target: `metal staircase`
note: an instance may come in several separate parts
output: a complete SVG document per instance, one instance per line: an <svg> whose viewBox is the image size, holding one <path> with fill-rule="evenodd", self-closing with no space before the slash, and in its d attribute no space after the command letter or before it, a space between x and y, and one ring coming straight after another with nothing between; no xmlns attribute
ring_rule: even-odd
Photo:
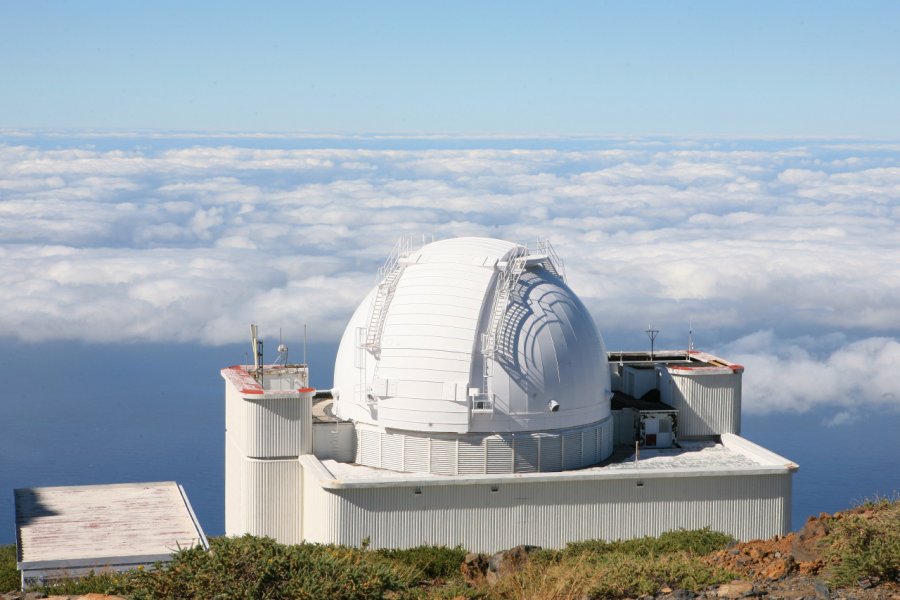
<svg viewBox="0 0 900 600"><path fill-rule="evenodd" d="M494 405L494 397L492 389L493 369L497 354L509 351L505 346L497 345L506 323L506 315L512 294L521 276L527 268L541 266L564 281L565 277L564 265L548 240L538 240L532 253L528 246L518 246L510 252L505 262L498 263L499 275L497 279L496 288L489 323L481 338L483 358L483 386L479 393L472 395L472 413L493 413Z"/></svg>

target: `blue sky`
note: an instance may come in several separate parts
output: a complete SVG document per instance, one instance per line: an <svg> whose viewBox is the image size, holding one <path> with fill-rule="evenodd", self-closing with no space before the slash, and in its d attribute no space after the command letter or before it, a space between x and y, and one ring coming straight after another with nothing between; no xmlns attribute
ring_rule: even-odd
<svg viewBox="0 0 900 600"><path fill-rule="evenodd" d="M900 2L421 2L263 2L2 2L0 11L0 127L250 131L577 135L581 134L900 137Z"/></svg>
<svg viewBox="0 0 900 600"><path fill-rule="evenodd" d="M828 475L846 488L826 509L839 508L851 497L883 489L883 482L854 485L856 474L894 481L877 469L853 469L874 452L890 457L887 434L846 454L845 466L778 423L803 424L805 434L827 440L836 454L846 444L824 430L869 434L868 421L890 431L900 406L900 2L256 2L0 1L0 338L8 371L23 361L48 376L0 404L0 423L28 422L0 440L0 481L5 486L82 483L93 477L185 480L205 519L221 524L220 417L206 420L204 438L193 439L201 466L172 472L172 444L153 462L140 444L159 448L156 430L134 416L119 390L136 385L150 402L167 397L181 407L187 427L221 409L217 368L242 359L248 323L257 322L267 342L283 336L296 350L309 323L314 385L328 387L337 339L399 235L490 236L521 242L547 237L565 260L571 287L587 305L611 349L646 349L648 320L661 330L658 347L684 348L690 322L697 346L745 365L743 406L751 433L790 441L808 453L772 444L803 464L796 497L820 499ZM46 415L55 415L63 450L19 442L47 432ZM134 369L168 374L174 351L183 385L133 379ZM119 431L119 439L78 428L73 442L69 414L52 403L82 411L98 431ZM107 395L95 399L90 368L113 359ZM9 495L0 499L0 524L10 524ZM84 398L59 395L75 381ZM816 483L804 492L803 472Z"/></svg>

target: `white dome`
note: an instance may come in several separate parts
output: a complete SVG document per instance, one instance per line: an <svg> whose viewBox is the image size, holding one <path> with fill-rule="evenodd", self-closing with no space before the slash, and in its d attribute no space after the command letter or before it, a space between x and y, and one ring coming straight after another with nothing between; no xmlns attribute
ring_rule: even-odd
<svg viewBox="0 0 900 600"><path fill-rule="evenodd" d="M455 433L544 431L581 426L601 421L609 416L610 379L604 344L586 308L554 270L546 255L524 255L525 248L508 242L484 238L458 238L431 243L407 255L394 270L388 269L380 293L377 285L355 311L342 338L335 365L336 414L341 418L394 430ZM505 268L518 257L525 270L513 274L502 320L492 319ZM494 350L484 353L484 338L494 323ZM489 363L489 376L485 376L484 361Z"/></svg>

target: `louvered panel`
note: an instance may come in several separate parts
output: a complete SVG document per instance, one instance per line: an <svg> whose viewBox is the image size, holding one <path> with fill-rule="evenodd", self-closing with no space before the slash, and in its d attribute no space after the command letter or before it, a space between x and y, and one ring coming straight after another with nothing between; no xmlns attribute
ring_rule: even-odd
<svg viewBox="0 0 900 600"><path fill-rule="evenodd" d="M537 472L539 463L538 443L536 437L528 436L516 436L513 438L514 448L514 463L513 468L514 472L519 473Z"/></svg>
<svg viewBox="0 0 900 600"><path fill-rule="evenodd" d="M357 458L356 462L360 464L377 467L381 467L381 435L379 432L362 429L357 432L359 442L357 448Z"/></svg>
<svg viewBox="0 0 900 600"><path fill-rule="evenodd" d="M429 472L430 464L429 442L428 438L413 436L406 436L404 440L404 471L411 472L425 473Z"/></svg>
<svg viewBox="0 0 900 600"><path fill-rule="evenodd" d="M458 446L459 458L458 474L462 475L467 474L482 474L486 473L486 447L483 439L477 439L477 441L460 441Z"/></svg>
<svg viewBox="0 0 900 600"><path fill-rule="evenodd" d="M527 472L547 472L576 469L602 461L612 452L612 420L610 418L587 427L557 432L540 432L486 436L478 434L466 435L443 434L411 435L404 433L389 433L373 427L356 424L356 463L398 471L439 474L469 474ZM518 449L513 451L513 439ZM436 449L440 449L441 454L435 454ZM318 441L320 448L324 441Z"/></svg>
<svg viewBox="0 0 900 600"><path fill-rule="evenodd" d="M582 453L581 444L582 440L580 431L565 433L562 437L563 455L562 453L563 470L578 469L581 465Z"/></svg>
<svg viewBox="0 0 900 600"><path fill-rule="evenodd" d="M382 434L381 445L381 464L382 468L398 471L404 471L404 436L399 434L386 434Z"/></svg>
<svg viewBox="0 0 900 600"><path fill-rule="evenodd" d="M431 439L431 473L442 475L455 475L456 467L456 442L449 440Z"/></svg>
<svg viewBox="0 0 900 600"><path fill-rule="evenodd" d="M511 439L499 435L495 436L490 436L485 439L487 452L487 473L508 473L512 472L513 462L513 452Z"/></svg>
<svg viewBox="0 0 900 600"><path fill-rule="evenodd" d="M558 471L562 470L562 440L559 436L551 435L540 435L540 470L546 472Z"/></svg>
<svg viewBox="0 0 900 600"><path fill-rule="evenodd" d="M590 428L582 430L582 447L581 466L588 466L596 463L596 428Z"/></svg>

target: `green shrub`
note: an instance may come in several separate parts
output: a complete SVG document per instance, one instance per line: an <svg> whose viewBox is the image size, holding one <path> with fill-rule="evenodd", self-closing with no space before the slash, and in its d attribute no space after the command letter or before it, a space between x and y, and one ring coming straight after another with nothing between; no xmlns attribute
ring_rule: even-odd
<svg viewBox="0 0 900 600"><path fill-rule="evenodd" d="M460 576L460 567L465 557L467 551L461 547L451 548L444 546L420 546L408 549L382 549L374 551L377 555L386 559L409 567L415 570L420 580L448 579Z"/></svg>
<svg viewBox="0 0 900 600"><path fill-rule="evenodd" d="M42 589L46 592L58 594L111 593L128 596L136 600L169 599L187 600L194 599L262 599L266 600L336 598L359 600L383 598L386 594L402 592L416 583L408 574L414 571L401 564L396 565L370 552L348 547L312 544L282 545L271 539L246 536L238 538L211 538L209 553L200 547L178 551L170 563L152 569L131 571L120 575L95 575L67 581Z"/></svg>
<svg viewBox="0 0 900 600"><path fill-rule="evenodd" d="M563 551L564 556L586 555L597 556L612 553L619 553L637 556L658 556L678 552L685 552L699 557L724 548L735 542L734 538L726 534L704 528L696 530L677 530L664 533L658 537L647 537L609 542L601 540L592 540L569 543Z"/></svg>
<svg viewBox="0 0 900 600"><path fill-rule="evenodd" d="M38 587L37 589L49 595L81 595L90 593L109 594L113 595L130 593L131 589L131 573L102 573L96 574L92 572L84 577L61 580L45 586Z"/></svg>
<svg viewBox="0 0 900 600"><path fill-rule="evenodd" d="M16 545L4 545L0 547L0 594L20 589L20 575L16 567Z"/></svg>
<svg viewBox="0 0 900 600"><path fill-rule="evenodd" d="M866 503L862 506L868 513L847 512L841 518L828 521L830 530L823 540L823 555L832 565L830 569L830 582L837 587L850 586L865 578L874 578L886 581L900 581L900 501L882 501Z"/></svg>
<svg viewBox="0 0 900 600"><path fill-rule="evenodd" d="M137 599L148 598L209 599L213 598L286 599L343 598L349 600L361 600L369 598L382 598L387 592L401 590L408 585L399 571L384 563L370 558L366 551L345 547L313 544L281 545L271 539L246 536L239 538L218 538L211 540L209 553L198 548L177 552L172 562L157 570L135 574L132 595Z"/></svg>
<svg viewBox="0 0 900 600"><path fill-rule="evenodd" d="M609 553L596 572L596 582L588 594L589 598L610 598L635 597L646 594L656 594L664 586L692 590L699 590L712 585L724 583L735 579L735 574L717 567L712 567L685 552L678 552L657 557L650 557L627 553Z"/></svg>

